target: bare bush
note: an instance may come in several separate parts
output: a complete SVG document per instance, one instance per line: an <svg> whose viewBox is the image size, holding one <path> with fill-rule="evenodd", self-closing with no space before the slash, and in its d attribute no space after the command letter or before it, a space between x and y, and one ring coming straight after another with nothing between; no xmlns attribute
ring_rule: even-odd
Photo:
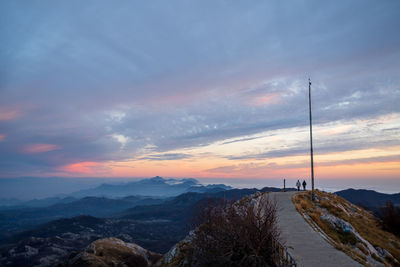
<svg viewBox="0 0 400 267"><path fill-rule="evenodd" d="M381 217L384 228L385 229L393 233L398 236L400 236L400 207L395 207L393 203L389 200L384 207L380 210Z"/></svg>
<svg viewBox="0 0 400 267"><path fill-rule="evenodd" d="M202 266L273 266L273 256L275 249L273 245L273 238L279 238L279 233L276 221L276 203L271 201L266 195L262 195L254 199L249 198L236 202L211 202L201 211L202 223L197 229L193 242L195 250L194 255L198 262Z"/></svg>

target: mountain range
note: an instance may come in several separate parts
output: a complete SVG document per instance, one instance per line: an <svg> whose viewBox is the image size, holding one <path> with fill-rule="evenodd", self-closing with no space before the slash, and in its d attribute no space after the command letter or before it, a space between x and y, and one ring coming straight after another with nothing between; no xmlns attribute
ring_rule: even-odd
<svg viewBox="0 0 400 267"><path fill-rule="evenodd" d="M0 179L0 208L4 208L7 206L23 206L42 207L57 203L62 200L66 201L68 197L79 198L90 196L104 196L113 198L129 196L132 195L165 197L178 195L185 192L204 192L213 190L216 191L232 188L223 184L205 185L200 184L197 180L189 178L185 179L166 179L158 176L153 178L140 180L128 178L95 178L37 178L29 177L8 179L4 178Z"/></svg>
<svg viewBox="0 0 400 267"><path fill-rule="evenodd" d="M266 187L260 190L256 189L233 189L222 184L203 186L193 179L165 179L158 176L150 179L118 184L104 184L93 188L77 191L63 197L55 197L19 202L17 206L0 207L0 266L5 265L4 259L11 262L11 266L21 266L48 262L52 264L60 263L75 255L93 241L102 238L116 237L126 242L132 242L152 251L160 253L165 253L175 244L186 236L193 226L192 222L201 207L211 201L232 200L237 200L257 192L281 192L281 188ZM335 193L351 202L366 207L379 207L389 200L398 206L400 202L400 194L384 194L369 190L361 190L347 189Z"/></svg>
<svg viewBox="0 0 400 267"><path fill-rule="evenodd" d="M197 180L189 178L185 179L166 179L158 176L153 178L136 181L120 183L116 184L112 183L104 183L95 187L88 188L69 193L70 194L62 194L55 196L43 198L36 198L28 200L23 200L15 198L0 198L0 210L7 210L29 208L27 207L35 208L46 207L57 204L74 202L85 197L104 197L116 199L124 198L128 196L165 198L178 195L187 192L216 192L231 189L231 187L223 184L216 184L202 185ZM8 179L0 179L0 185L3 185L4 180ZM6 187L10 183L6 181L5 183Z"/></svg>
<svg viewBox="0 0 400 267"><path fill-rule="evenodd" d="M54 204L44 207L30 207L24 206L8 207L5 209L0 210L0 237L6 234L9 235L16 231L28 229L40 224L48 222L55 219L66 218L83 215L89 215L99 217L106 217L120 211L140 205L141 206L157 204L163 202L164 198L157 198L134 196L131 196L118 199L113 199L102 197L85 197L81 199L75 199L72 201L65 202L61 199L59 203Z"/></svg>
<svg viewBox="0 0 400 267"><path fill-rule="evenodd" d="M153 178L119 184L103 184L95 188L83 190L71 194L69 195L74 197L91 196L119 197L123 197L132 195L139 196L148 196L167 197L176 196L186 192L208 192L213 191L215 192L230 189L232 188L223 184L204 185L200 184L197 180L189 178L185 179L167 179L157 176Z"/></svg>
<svg viewBox="0 0 400 267"><path fill-rule="evenodd" d="M159 177L115 185L109 184L104 184L94 188L75 192L63 198L56 197L20 202L15 206L6 206L0 207L0 237L6 235L10 235L15 232L32 228L37 225L61 218L69 218L82 215L88 215L98 217L109 217L116 213L138 206L144 207L148 205L160 204L169 198L186 192L209 193L223 191L232 188L223 184L213 185L201 185L196 179L185 179L181 180L173 179L166 179Z"/></svg>

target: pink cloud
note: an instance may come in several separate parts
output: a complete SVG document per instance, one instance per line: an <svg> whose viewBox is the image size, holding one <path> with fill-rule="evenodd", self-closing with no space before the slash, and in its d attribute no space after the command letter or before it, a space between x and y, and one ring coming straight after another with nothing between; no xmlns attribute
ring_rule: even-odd
<svg viewBox="0 0 400 267"><path fill-rule="evenodd" d="M0 141L4 140L6 136L5 134L0 134Z"/></svg>
<svg viewBox="0 0 400 267"><path fill-rule="evenodd" d="M81 174L92 175L96 176L100 173L108 172L110 169L102 163L98 162L95 162L87 161L85 162L79 162L62 166L60 169L63 172L69 174Z"/></svg>
<svg viewBox="0 0 400 267"><path fill-rule="evenodd" d="M16 110L0 110L0 121L4 121L11 120L15 118L20 116L20 112Z"/></svg>
<svg viewBox="0 0 400 267"><path fill-rule="evenodd" d="M250 104L257 106L260 106L268 103L272 104L276 104L279 100L279 97L277 93L272 93L274 94L270 94L259 96L258 96L250 100Z"/></svg>
<svg viewBox="0 0 400 267"><path fill-rule="evenodd" d="M27 145L23 148L23 152L29 154L42 153L51 151L56 150L61 148L60 146L52 144L30 144L32 145Z"/></svg>

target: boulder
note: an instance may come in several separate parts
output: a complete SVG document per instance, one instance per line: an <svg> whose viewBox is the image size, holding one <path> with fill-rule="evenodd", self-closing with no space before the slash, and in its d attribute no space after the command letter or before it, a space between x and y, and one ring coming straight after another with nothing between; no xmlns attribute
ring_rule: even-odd
<svg viewBox="0 0 400 267"><path fill-rule="evenodd" d="M152 266L161 258L161 254L151 252L133 243L128 243L116 238L105 238L97 240L89 245L87 248L68 261L67 266L72 266L76 267L81 266L85 266L89 267L93 266L116 266L127 267L131 266L140 267L145 267Z"/></svg>

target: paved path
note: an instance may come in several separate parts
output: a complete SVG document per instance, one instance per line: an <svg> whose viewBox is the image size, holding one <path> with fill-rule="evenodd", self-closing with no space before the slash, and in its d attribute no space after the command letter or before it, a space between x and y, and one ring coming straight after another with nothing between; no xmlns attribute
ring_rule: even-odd
<svg viewBox="0 0 400 267"><path fill-rule="evenodd" d="M284 240L289 252L296 261L298 267L306 266L307 267L316 266L320 267L337 266L362 266L344 253L336 249L321 237L319 233L315 232L297 211L290 197L297 192L279 192L277 193L271 193L272 199L276 199L278 208L278 224L281 230L282 241Z"/></svg>

